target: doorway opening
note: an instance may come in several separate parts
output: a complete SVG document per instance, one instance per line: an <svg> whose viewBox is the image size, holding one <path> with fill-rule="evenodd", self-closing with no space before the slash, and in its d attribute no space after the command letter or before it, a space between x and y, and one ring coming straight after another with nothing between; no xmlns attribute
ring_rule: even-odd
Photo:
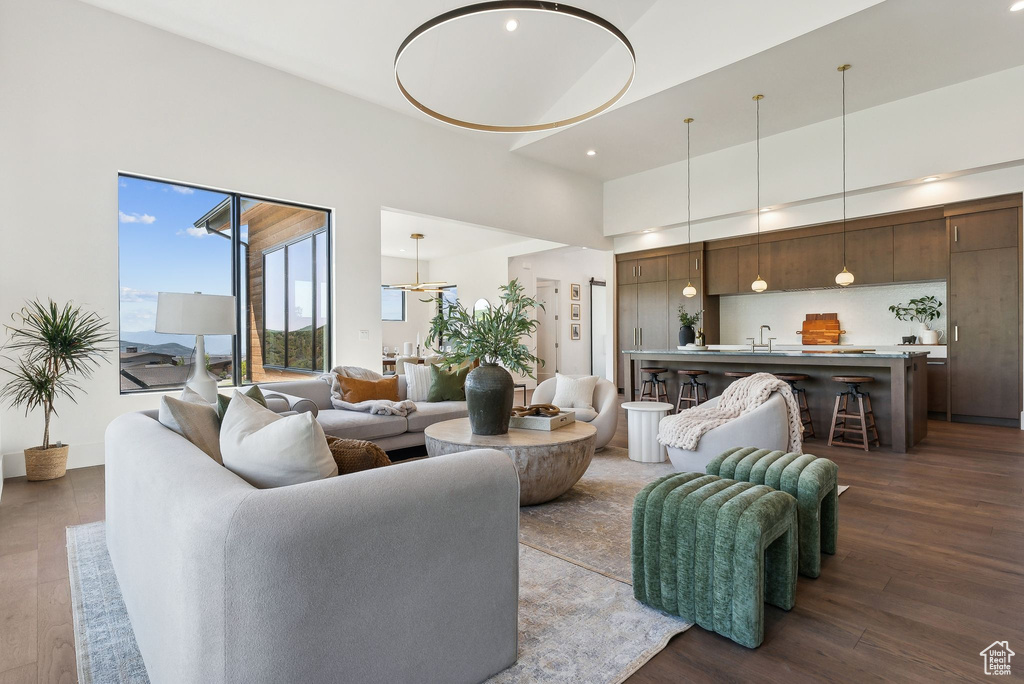
<svg viewBox="0 0 1024 684"><path fill-rule="evenodd" d="M545 307L537 310L537 319L540 324L536 332L537 350L536 354L544 363L538 366L536 373L538 383L550 378L554 378L560 367L560 332L558 304L559 300L560 281L541 278L536 279L536 299Z"/></svg>

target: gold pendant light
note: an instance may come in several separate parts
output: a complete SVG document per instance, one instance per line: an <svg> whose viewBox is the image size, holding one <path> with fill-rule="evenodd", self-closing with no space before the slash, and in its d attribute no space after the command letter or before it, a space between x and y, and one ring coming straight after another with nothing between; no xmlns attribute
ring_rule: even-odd
<svg viewBox="0 0 1024 684"><path fill-rule="evenodd" d="M765 98L763 94L758 94L751 98L755 101L756 113L756 136L755 140L756 150L756 173L757 203L755 208L757 221L757 269L758 275L751 285L751 289L756 293L764 292L768 287L766 282L761 276L759 272L760 242L759 244L761 206L760 205L760 182L759 119L759 107L760 101Z"/></svg>
<svg viewBox="0 0 1024 684"><path fill-rule="evenodd" d="M385 286L389 289L396 290L402 290L407 292L428 293L439 293L443 291L443 287L447 286L447 282L443 281L429 282L420 282L419 265L419 243L425 236L419 233L413 233L410 237L415 241L416 247L416 282L408 284L397 284Z"/></svg>
<svg viewBox="0 0 1024 684"><path fill-rule="evenodd" d="M835 278L835 282L842 287L846 287L852 284L855 279L853 274L848 271L846 263L846 118L845 95L845 74L852 66L848 64L843 64L836 69L842 74L842 131L843 153L843 265L843 269Z"/></svg>
<svg viewBox="0 0 1024 684"><path fill-rule="evenodd" d="M687 125L687 226L687 243L688 249L691 241L691 219L690 196L690 124L695 120L692 118L687 118L683 120ZM682 292L685 297L690 298L696 296L697 292L690 280L689 253L687 256L687 269L688 281Z"/></svg>

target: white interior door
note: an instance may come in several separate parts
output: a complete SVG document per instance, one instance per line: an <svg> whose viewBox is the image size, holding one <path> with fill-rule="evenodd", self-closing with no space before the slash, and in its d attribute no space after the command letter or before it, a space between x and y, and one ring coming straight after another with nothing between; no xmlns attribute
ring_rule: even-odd
<svg viewBox="0 0 1024 684"><path fill-rule="evenodd" d="M557 281L537 280L537 300L546 307L542 310L537 311L537 318L540 324L537 333L537 356L545 362L543 366L539 367L536 372L538 383L554 377L559 367L559 330L558 297L559 285Z"/></svg>

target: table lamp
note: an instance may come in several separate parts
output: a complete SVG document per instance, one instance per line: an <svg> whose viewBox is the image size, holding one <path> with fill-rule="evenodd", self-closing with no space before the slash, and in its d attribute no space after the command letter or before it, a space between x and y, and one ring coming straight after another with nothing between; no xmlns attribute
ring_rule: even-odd
<svg viewBox="0 0 1024 684"><path fill-rule="evenodd" d="M217 383L206 371L204 335L235 335L236 329L235 297L228 295L208 295L197 292L192 294L186 293L158 292L155 333L196 334L195 362L186 385L212 403L217 400Z"/></svg>

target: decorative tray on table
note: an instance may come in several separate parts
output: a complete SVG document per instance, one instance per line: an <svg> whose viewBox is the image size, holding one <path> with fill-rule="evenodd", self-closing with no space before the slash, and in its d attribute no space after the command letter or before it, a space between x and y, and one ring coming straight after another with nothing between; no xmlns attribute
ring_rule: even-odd
<svg viewBox="0 0 1024 684"><path fill-rule="evenodd" d="M549 404L539 404L525 407L519 406L513 408L509 424L510 428L550 431L575 423L575 411L561 409Z"/></svg>

